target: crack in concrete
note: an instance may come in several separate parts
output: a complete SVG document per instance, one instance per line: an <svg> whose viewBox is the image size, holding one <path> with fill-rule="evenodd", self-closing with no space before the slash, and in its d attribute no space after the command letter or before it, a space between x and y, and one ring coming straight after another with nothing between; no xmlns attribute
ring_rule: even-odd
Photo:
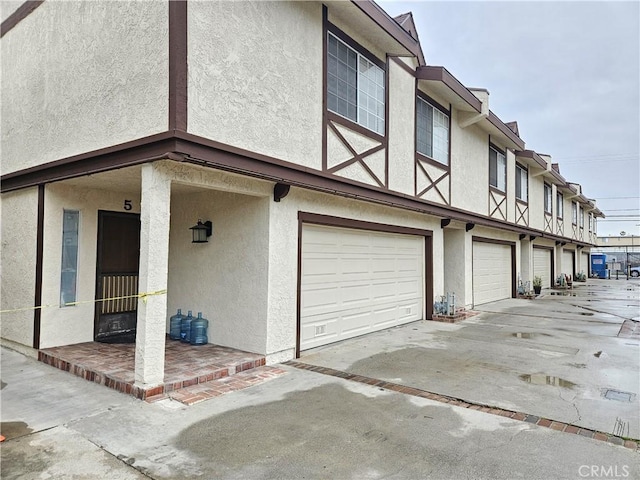
<svg viewBox="0 0 640 480"><path fill-rule="evenodd" d="M582 419L581 414L577 406L576 405L575 398L576 400L576 396L575 394L571 400L565 399L562 395L563 391L558 391L558 395L561 400L565 402L570 404L575 410L576 411L577 419L573 420L567 423L571 424L575 424L576 422L580 422Z"/></svg>
<svg viewBox="0 0 640 480"><path fill-rule="evenodd" d="M120 455L116 455L109 451L104 446L97 443L92 440L76 430L73 430L78 434L87 441L95 446L107 454L125 465L138 472L142 475L153 480L156 480L145 471L131 463L127 462L128 457Z"/></svg>

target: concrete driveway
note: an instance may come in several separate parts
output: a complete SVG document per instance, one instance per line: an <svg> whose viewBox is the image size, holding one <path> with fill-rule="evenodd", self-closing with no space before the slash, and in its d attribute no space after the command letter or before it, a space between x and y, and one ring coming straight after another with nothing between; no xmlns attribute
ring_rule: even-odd
<svg viewBox="0 0 640 480"><path fill-rule="evenodd" d="M2 348L2 423L12 434L0 449L3 479L87 478L360 479L516 479L640 478L640 455L636 450L487 413L308 370L284 366L286 374L267 382L188 407L169 399L149 405ZM574 313L576 298L543 298L533 302L517 301L491 305L485 313L457 325L420 322L323 349L300 359L418 385L431 392L450 388L457 395L526 410L536 408L549 418L563 414L572 420L607 423L613 418L637 422L638 340L617 338L623 304L637 302L637 290L629 292L635 299L619 298L610 319L600 320ZM587 392L600 391L585 370L619 389L635 393L631 408L622 401L588 397ZM518 376L539 372L573 381L574 387L531 384ZM545 318L534 313L539 308L563 311L561 330L554 330ZM624 364L620 348L631 349L631 364ZM529 338L510 334L527 332L552 334ZM568 346L557 338L576 338L582 343ZM605 414L594 405L610 406ZM533 319L537 328L524 328ZM625 289L615 295L626 297Z"/></svg>
<svg viewBox="0 0 640 480"><path fill-rule="evenodd" d="M535 300L510 299L477 307L479 314L456 324L433 322L418 322L308 352L299 361L396 383L464 400L469 403L500 407L594 430L640 439L640 329L631 319L640 320L640 280L590 280L587 285L579 284L571 291L548 291ZM624 334L634 327L637 334Z"/></svg>

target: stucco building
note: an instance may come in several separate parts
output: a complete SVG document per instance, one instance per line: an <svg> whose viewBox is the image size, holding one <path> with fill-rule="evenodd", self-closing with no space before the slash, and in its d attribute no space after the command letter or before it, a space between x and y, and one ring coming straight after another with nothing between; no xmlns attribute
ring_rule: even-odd
<svg viewBox="0 0 640 480"><path fill-rule="evenodd" d="M596 237L596 218L603 215L577 185L564 179L550 157L526 147L515 122L506 123L489 110L489 92L465 87L445 67L428 65L410 13L393 19L372 1L308 2L63 2L27 2L2 23L2 310L2 341L16 348L35 349L90 341L132 325L136 327L136 381L144 386L162 382L168 317L178 308L204 312L211 321L210 342L266 355L269 363L290 359L307 349L415 320L431 319L434 299L454 291L459 305L466 307L515 296L517 283L541 275L547 287L559 273L587 272L588 252ZM207 243L192 243L192 229L199 220L212 223ZM143 299L99 300L148 292Z"/></svg>

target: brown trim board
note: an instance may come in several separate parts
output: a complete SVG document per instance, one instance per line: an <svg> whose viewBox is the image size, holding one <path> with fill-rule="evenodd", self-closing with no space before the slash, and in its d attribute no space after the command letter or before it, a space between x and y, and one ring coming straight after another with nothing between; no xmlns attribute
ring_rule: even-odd
<svg viewBox="0 0 640 480"><path fill-rule="evenodd" d="M2 37L12 29L41 5L44 3L44 0L39 0L35 1L26 1L19 7L4 21L2 23L0 27L0 38Z"/></svg>
<svg viewBox="0 0 640 480"><path fill-rule="evenodd" d="M387 54L388 58L389 58L397 65L402 68L405 72L409 73L412 77L415 77L415 72L411 67L401 60L399 56Z"/></svg>
<svg viewBox="0 0 640 480"><path fill-rule="evenodd" d="M384 155L385 153L384 186L385 189L389 189L389 141L388 143L389 135L390 111L390 68L391 70L389 57L387 54L385 66L385 88L384 92L385 98L384 124L385 130L383 144L385 148Z"/></svg>
<svg viewBox="0 0 640 480"><path fill-rule="evenodd" d="M438 66L421 66L416 69L416 77L418 80L437 81L441 82L451 90L456 95L467 103L467 104L480 114L482 102L466 87L449 72L444 67Z"/></svg>
<svg viewBox="0 0 640 480"><path fill-rule="evenodd" d="M357 220L349 218L331 216L327 215L302 212L298 212L298 219L304 223L353 229L375 231L387 233L394 233L428 237L433 236L433 232L430 230L387 224Z"/></svg>
<svg viewBox="0 0 640 480"><path fill-rule="evenodd" d="M169 8L169 109L168 129L187 131L187 87L188 83L187 64L187 0L173 0L168 2Z"/></svg>
<svg viewBox="0 0 640 480"><path fill-rule="evenodd" d="M351 0L355 5L373 21L399 43L411 53L419 59L421 65L426 64L424 56L419 42L415 39L403 28L373 1L367 0Z"/></svg>
<svg viewBox="0 0 640 480"><path fill-rule="evenodd" d="M571 242L571 239L497 220L478 214L416 198L412 196L357 182L320 171L211 140L184 132L172 131L147 137L123 144L52 162L2 176L1 183L3 192L125 167L165 159L194 164L290 185L417 212L438 217L447 218L506 231Z"/></svg>
<svg viewBox="0 0 640 480"><path fill-rule="evenodd" d="M301 284L302 262L302 232L304 224L310 224L326 226L379 232L411 235L424 237L425 246L424 256L425 276L424 289L425 309L424 315L426 320L432 320L433 311L433 232L430 230L364 221L353 219L298 211L298 261L297 284L296 347L295 357L300 358L301 312Z"/></svg>
<svg viewBox="0 0 640 480"><path fill-rule="evenodd" d="M301 285L302 263L302 226L303 222L298 217L298 238L297 261L297 267L296 308L296 335L295 358L300 358L301 320Z"/></svg>
<svg viewBox="0 0 640 480"><path fill-rule="evenodd" d="M165 132L110 147L81 154L3 175L0 183L2 193L37 185L101 172L148 162L160 158L171 158L178 159L172 153L175 149L175 140L171 132Z"/></svg>
<svg viewBox="0 0 640 480"><path fill-rule="evenodd" d="M38 185L37 223L36 256L35 281L34 308L33 335L33 341L32 345L34 349L40 349L41 319L41 311L42 299L43 262L44 243L45 197L45 185Z"/></svg>
<svg viewBox="0 0 640 480"><path fill-rule="evenodd" d="M321 168L323 171L327 170L327 139L328 117L327 96L328 82L327 78L328 74L328 61L327 57L328 53L328 10L326 5L322 5L322 19L323 41L322 52L323 56L322 61L322 73L323 77L322 80L323 84L322 89L322 146L321 154L322 156L322 164Z"/></svg>

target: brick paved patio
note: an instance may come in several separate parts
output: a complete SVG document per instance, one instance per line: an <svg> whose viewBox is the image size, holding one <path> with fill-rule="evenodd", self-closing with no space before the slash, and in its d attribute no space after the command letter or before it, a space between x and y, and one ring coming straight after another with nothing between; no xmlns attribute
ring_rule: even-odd
<svg viewBox="0 0 640 480"><path fill-rule="evenodd" d="M209 383L255 369L265 365L265 357L260 355L211 344L195 346L167 339L165 350L165 372L163 385L146 388L134 385L135 344L110 344L91 342L39 350L38 359L47 364L81 377L143 400L154 398L197 385L207 384L207 388L201 388L200 393L209 390L211 398L220 394L210 393L231 391L230 388L240 389L274 377L286 372L276 369L269 369L239 377L234 382L224 381L219 389ZM178 395L170 395L180 401L182 397ZM202 401L201 394L197 401ZM188 397L186 390L184 398Z"/></svg>

